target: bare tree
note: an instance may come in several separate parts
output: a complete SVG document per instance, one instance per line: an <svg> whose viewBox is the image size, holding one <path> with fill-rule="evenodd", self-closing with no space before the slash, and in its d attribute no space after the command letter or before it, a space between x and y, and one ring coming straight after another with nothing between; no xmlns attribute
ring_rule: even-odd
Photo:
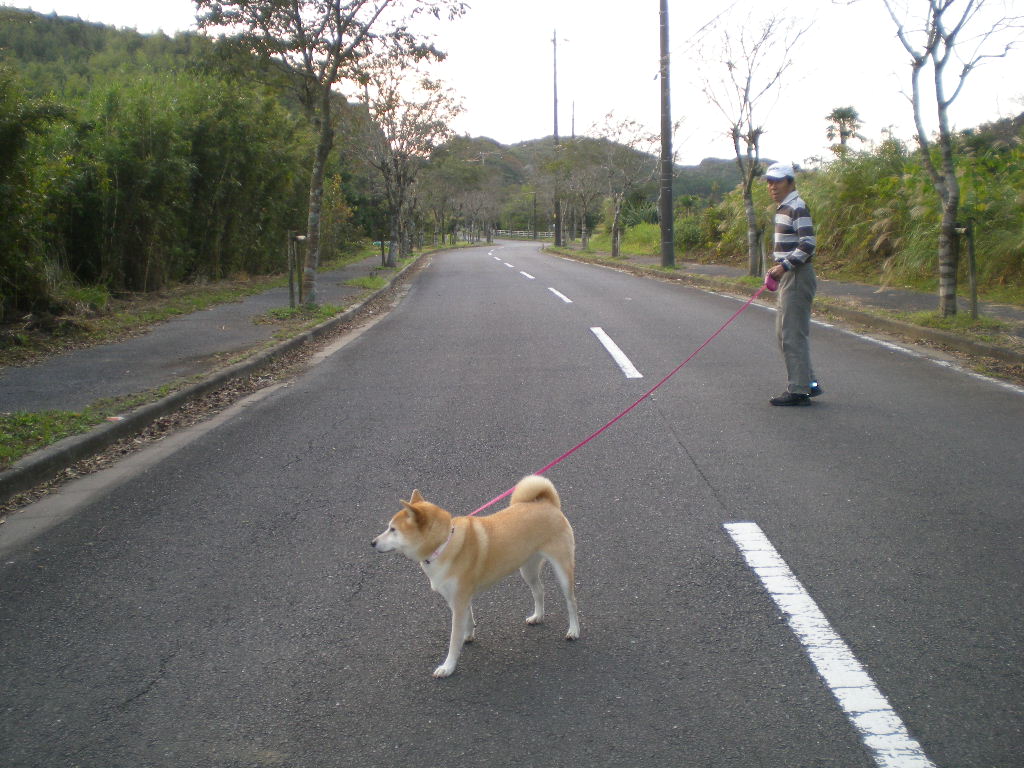
<svg viewBox="0 0 1024 768"><path fill-rule="evenodd" d="M738 26L728 20L719 20L708 27L709 44L702 45L700 60L708 63L700 69L703 93L728 121L728 135L732 142L737 165L739 169L748 231L748 268L751 275L760 275L762 270L762 231L753 202L753 182L763 171L760 158L760 140L765 131L761 114L765 101L775 95L792 63L790 53L807 29L781 17L771 17L759 22L751 20Z"/></svg>
<svg viewBox="0 0 1024 768"><path fill-rule="evenodd" d="M463 189L475 186L479 180L481 166L475 166L464 159L461 146L465 140L455 137L434 152L422 173L420 185L423 204L432 216L434 224L433 245L445 244L447 234L453 230L458 197Z"/></svg>
<svg viewBox="0 0 1024 768"><path fill-rule="evenodd" d="M606 195L612 209L611 235L612 247L612 258L619 258L622 232L621 216L624 204L630 195L644 183L652 179L657 169L653 151L661 138L651 135L637 122L629 119L618 119L610 112L602 124L594 127L591 132L599 139L600 166Z"/></svg>
<svg viewBox="0 0 1024 768"><path fill-rule="evenodd" d="M958 262L957 224L960 200L960 189L956 174L954 137L950 124L949 109L964 88L968 75L987 59L1005 57L1020 41L1019 34L1024 22L1023 16L995 16L984 12L994 4L983 0L917 0L913 4L903 0L883 0L897 30L897 36L911 58L911 95L920 155L939 200L941 212L938 243L939 288L939 311L944 316L956 315L957 270ZM933 87L929 96L934 99L938 129L933 142L924 125L924 98L921 75L929 70L932 76Z"/></svg>
<svg viewBox="0 0 1024 768"><path fill-rule="evenodd" d="M465 229L466 239L472 243L477 243L482 238L491 243L493 238L494 223L500 215L505 195L499 178L492 173L479 178L475 184L463 188L456 197L456 205L463 219L462 225Z"/></svg>
<svg viewBox="0 0 1024 768"><path fill-rule="evenodd" d="M374 56L366 63L363 74L365 103L371 119L372 131L359 145L366 154L366 161L376 169L382 179L388 203L390 222L390 244L386 265L396 267L398 255L405 255L403 244L409 242L408 224L412 220L411 197L419 172L435 148L451 137L449 123L462 109L453 95L441 82L432 79L416 69L412 61L386 53Z"/></svg>
<svg viewBox="0 0 1024 768"><path fill-rule="evenodd" d="M316 274L320 253L320 223L326 162L335 140L335 86L344 79L356 77L361 63L375 45L386 45L402 54L442 56L406 27L411 17L424 12L439 18L443 12L451 18L463 14L465 5L457 0L195 0L200 29L233 31L239 40L251 50L280 64L295 80L300 101L319 134L310 175L306 259L302 282L304 299L307 304L316 305Z"/></svg>
<svg viewBox="0 0 1024 768"><path fill-rule="evenodd" d="M602 147L591 138L576 138L567 146L569 169L566 185L569 201L579 218L579 229L584 251L589 247L590 232L588 226L588 220L605 192L605 171L601 157Z"/></svg>

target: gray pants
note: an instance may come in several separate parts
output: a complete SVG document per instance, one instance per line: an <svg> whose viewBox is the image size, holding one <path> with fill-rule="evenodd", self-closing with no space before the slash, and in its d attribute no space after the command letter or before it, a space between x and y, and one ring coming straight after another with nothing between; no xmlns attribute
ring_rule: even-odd
<svg viewBox="0 0 1024 768"><path fill-rule="evenodd" d="M805 264L785 273L780 280L776 321L776 336L786 365L788 377L788 392L810 394L810 384L817 380L811 365L809 343L811 308L818 284L812 264Z"/></svg>

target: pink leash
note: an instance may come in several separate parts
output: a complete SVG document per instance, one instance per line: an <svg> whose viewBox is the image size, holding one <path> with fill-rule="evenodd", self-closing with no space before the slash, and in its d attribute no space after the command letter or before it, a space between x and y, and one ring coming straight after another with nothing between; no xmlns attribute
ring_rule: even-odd
<svg viewBox="0 0 1024 768"><path fill-rule="evenodd" d="M688 357L631 405L602 427L562 455L533 474L542 475L555 466L563 461L607 430L650 396L693 359L712 341L720 334L766 290L774 290L775 280L769 281L766 274L766 284L761 287L717 330ZM474 516L512 494L516 488L513 487L484 504L468 516Z"/></svg>

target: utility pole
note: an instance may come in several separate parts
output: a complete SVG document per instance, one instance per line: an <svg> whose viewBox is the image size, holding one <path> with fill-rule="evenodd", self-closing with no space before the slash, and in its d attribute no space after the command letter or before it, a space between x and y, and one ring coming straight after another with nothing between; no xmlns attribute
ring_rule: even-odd
<svg viewBox="0 0 1024 768"><path fill-rule="evenodd" d="M554 215L555 219L554 230L554 244L557 248L562 246L562 222L561 203L559 195L558 170L558 150L559 146L558 119L557 63L557 29L553 33L553 83L554 105L554 135L555 157L556 163L555 168L554 191Z"/></svg>
<svg viewBox="0 0 1024 768"><path fill-rule="evenodd" d="M667 0L660 0L660 55L661 117L661 164L659 210L661 241L661 267L675 267L674 245L672 131L669 78L669 34Z"/></svg>
<svg viewBox="0 0 1024 768"><path fill-rule="evenodd" d="M533 193L533 209L532 230L533 240L538 240L537 206L537 194L535 190Z"/></svg>

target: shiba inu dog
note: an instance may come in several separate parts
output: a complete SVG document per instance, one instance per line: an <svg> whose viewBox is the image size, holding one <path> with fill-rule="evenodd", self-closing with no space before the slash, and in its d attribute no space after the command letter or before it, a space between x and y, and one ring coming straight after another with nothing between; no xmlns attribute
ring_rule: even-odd
<svg viewBox="0 0 1024 768"><path fill-rule="evenodd" d="M567 640L578 639L580 631L574 585L575 549L573 530L561 510L559 494L547 478L532 475L524 478L517 484L507 508L486 517L454 516L424 499L418 490L414 490L411 498L391 520L387 529L371 542L377 552L398 551L419 564L430 580L431 588L445 597L452 614L451 634L447 657L434 671L434 677L442 678L451 675L456 666L463 644L474 640L475 624L471 602L475 595L518 569L532 591L535 612L526 619L527 624L538 624L544 620L544 589L540 574L545 560L550 562L567 603L569 620Z"/></svg>

